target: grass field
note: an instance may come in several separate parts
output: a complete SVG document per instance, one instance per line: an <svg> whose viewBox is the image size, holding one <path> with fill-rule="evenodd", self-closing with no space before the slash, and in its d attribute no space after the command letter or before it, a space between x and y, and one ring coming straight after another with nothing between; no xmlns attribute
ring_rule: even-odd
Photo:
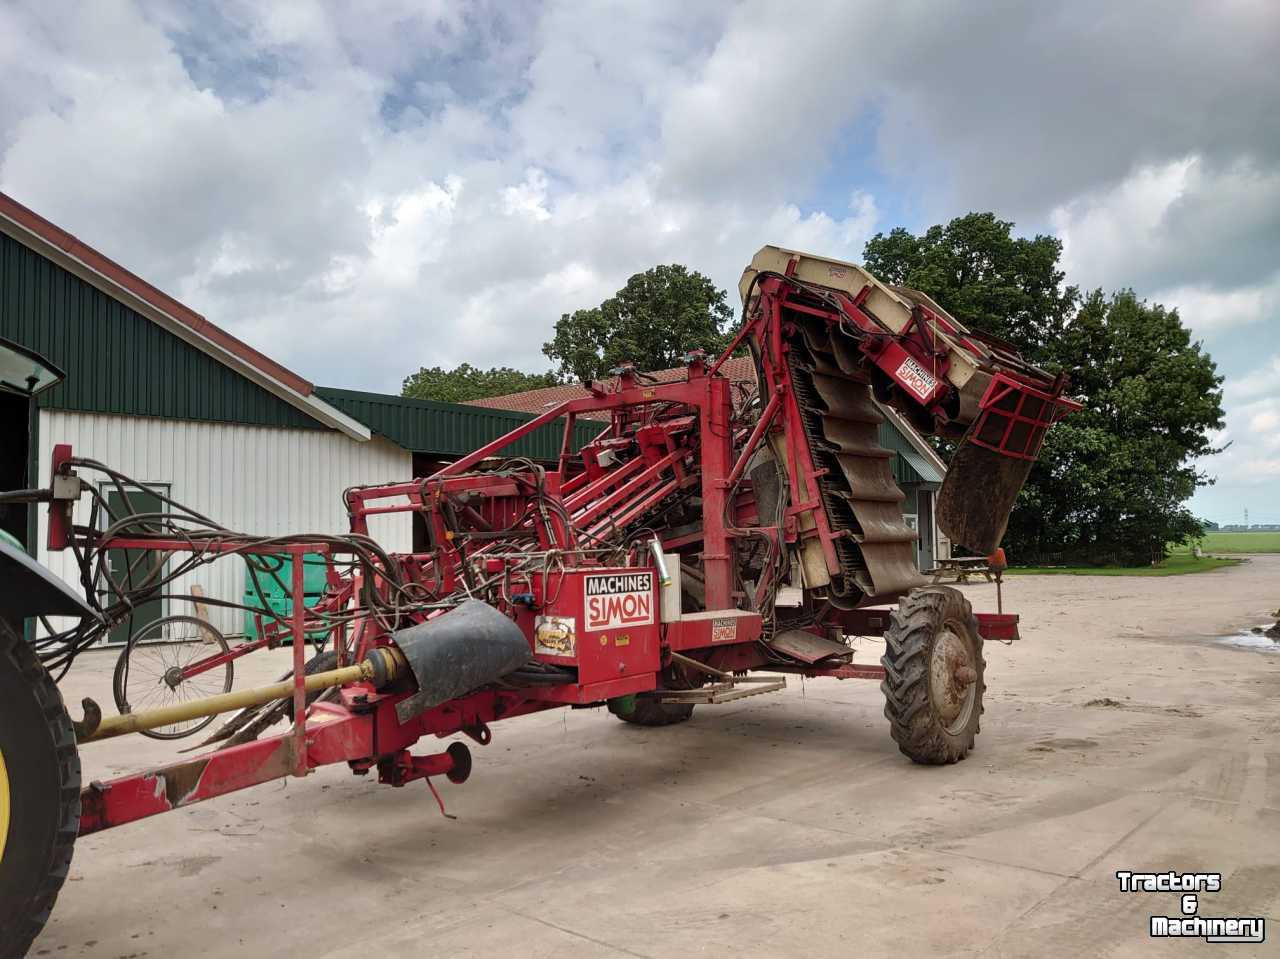
<svg viewBox="0 0 1280 959"><path fill-rule="evenodd" d="M1204 555L1199 561L1193 557L1190 545L1173 546L1168 559L1158 567L1024 567L1008 569L1009 574L1125 576L1169 576L1204 572L1237 564L1242 561L1210 554L1224 553L1233 554L1280 553L1280 532L1215 532L1208 532L1199 544Z"/></svg>
<svg viewBox="0 0 1280 959"><path fill-rule="evenodd" d="M1230 553L1280 553L1280 532L1227 532L1211 531L1206 534L1201 543L1202 551L1209 553L1225 552Z"/></svg>
<svg viewBox="0 0 1280 959"><path fill-rule="evenodd" d="M1197 559L1188 551L1173 553L1161 566L1126 567L1010 567L1006 573L1013 575L1073 575L1096 576L1169 576L1199 573L1239 564L1242 560L1208 556Z"/></svg>

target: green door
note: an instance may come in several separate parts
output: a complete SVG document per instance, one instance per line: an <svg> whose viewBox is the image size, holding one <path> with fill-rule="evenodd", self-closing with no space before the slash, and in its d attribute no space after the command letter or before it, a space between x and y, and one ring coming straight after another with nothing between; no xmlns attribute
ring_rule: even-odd
<svg viewBox="0 0 1280 959"><path fill-rule="evenodd" d="M116 586L126 586L130 580L130 571L132 566L132 583L143 582L162 561L161 554L155 551L145 551L116 549L108 551L107 564L108 575ZM118 519L128 514L131 506L134 514L164 512L164 505L154 489L129 489L127 502L118 489L104 487L103 492L113 516ZM164 601L159 597L138 604L130 616L110 630L107 641L111 644L124 644L131 635L164 615ZM168 487L157 487L161 492L166 491Z"/></svg>

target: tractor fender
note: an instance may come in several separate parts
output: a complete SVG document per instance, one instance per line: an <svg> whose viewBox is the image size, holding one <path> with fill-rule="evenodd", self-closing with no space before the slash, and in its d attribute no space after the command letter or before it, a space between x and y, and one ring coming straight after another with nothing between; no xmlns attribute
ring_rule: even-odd
<svg viewBox="0 0 1280 959"><path fill-rule="evenodd" d="M44 615L88 617L99 621L99 616L72 587L60 579L22 550L0 539L0 618L19 625L26 618Z"/></svg>

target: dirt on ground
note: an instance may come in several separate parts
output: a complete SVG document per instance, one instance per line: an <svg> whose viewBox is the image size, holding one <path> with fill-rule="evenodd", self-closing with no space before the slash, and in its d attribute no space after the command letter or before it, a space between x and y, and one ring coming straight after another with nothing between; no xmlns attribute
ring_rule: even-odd
<svg viewBox="0 0 1280 959"><path fill-rule="evenodd" d="M281 956L987 956L1273 955L1280 929L1280 652L1232 647L1217 639L1261 624L1280 601L1280 554L1204 574L1164 578L1020 577L1005 586L1005 607L1022 614L1024 639L1010 648L987 643L987 707L977 749L959 765L926 769L903 758L889 738L876 683L792 680L786 692L698 710L690 723L656 730L625 726L602 710L559 711L495 724L492 745L476 747L473 777L463 786L439 783L453 821L442 817L424 783L394 790L332 767L90 837L78 843L71 876L34 954L60 957ZM1118 871L1221 872L1223 889L1200 897L1200 916L1266 916L1268 941L1262 946L1152 941L1147 917L1180 915L1177 893L1120 892ZM129 738L84 747L85 778L107 778L174 755L174 745ZM85 654L63 691L71 703L88 694L108 702L111 654ZM282 665L276 653L245 659L236 687L275 677ZM962 586L977 609L995 609L994 585ZM856 659L877 661L881 643L862 639Z"/></svg>

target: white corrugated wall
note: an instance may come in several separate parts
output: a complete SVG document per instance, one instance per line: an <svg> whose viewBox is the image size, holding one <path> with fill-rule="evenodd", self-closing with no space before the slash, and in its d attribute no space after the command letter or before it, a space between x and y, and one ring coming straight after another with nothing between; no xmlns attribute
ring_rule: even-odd
<svg viewBox="0 0 1280 959"><path fill-rule="evenodd" d="M71 443L75 455L93 458L144 483L168 484L172 498L235 531L266 535L348 532L348 523L340 494L350 486L408 479L412 476L412 454L380 437L361 443L333 430L288 429L156 418L41 410L39 428L40 483L47 486L52 447L58 443ZM208 596L238 601L244 590L244 563L234 556L197 569L171 589L186 593L197 582ZM389 551L409 552L413 544L409 514L374 517L370 522L370 533ZM57 574L78 587L78 573L72 553L46 551L47 515L44 507L39 507L39 559ZM210 620L224 632L241 632L244 623L241 611L209 607ZM88 522L89 500L83 496L77 508L76 522ZM176 603L171 603L168 613L191 612Z"/></svg>

